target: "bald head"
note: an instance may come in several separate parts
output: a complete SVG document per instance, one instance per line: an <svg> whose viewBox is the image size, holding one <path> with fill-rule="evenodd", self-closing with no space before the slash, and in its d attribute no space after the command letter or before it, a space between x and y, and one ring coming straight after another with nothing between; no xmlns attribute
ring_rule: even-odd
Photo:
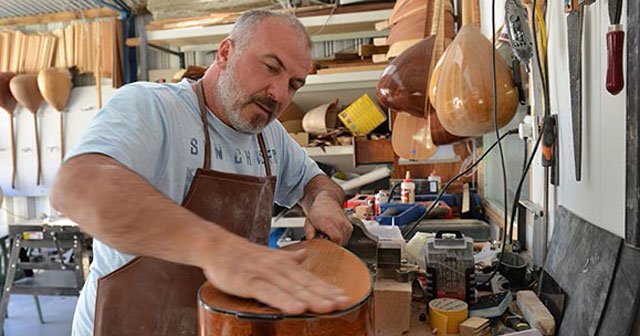
<svg viewBox="0 0 640 336"><path fill-rule="evenodd" d="M234 41L235 47L238 51L242 51L255 36L256 30L265 19L274 19L279 21L288 27L293 32L306 42L308 48L311 49L311 42L308 34L305 28L298 19L291 15L282 13L265 10L252 10L244 12L237 20L228 36L228 38Z"/></svg>

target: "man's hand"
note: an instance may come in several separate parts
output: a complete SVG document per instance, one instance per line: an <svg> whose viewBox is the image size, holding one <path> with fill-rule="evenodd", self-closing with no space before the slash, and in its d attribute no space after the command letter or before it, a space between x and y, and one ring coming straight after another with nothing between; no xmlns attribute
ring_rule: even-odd
<svg viewBox="0 0 640 336"><path fill-rule="evenodd" d="M327 283L300 266L306 255L306 250L292 252L275 250L251 243L245 239L229 234L213 252L206 254L199 265L203 270L207 278L215 287L224 292L246 298L252 298L279 309L288 314L300 314L309 311L320 314L347 308L349 299L342 290Z"/></svg>
<svg viewBox="0 0 640 336"><path fill-rule="evenodd" d="M319 231L327 235L332 241L342 245L346 244L353 230L353 226L346 216L341 206L337 203L335 199L320 194L314 201L306 215L306 219L304 228L307 239L313 239Z"/></svg>

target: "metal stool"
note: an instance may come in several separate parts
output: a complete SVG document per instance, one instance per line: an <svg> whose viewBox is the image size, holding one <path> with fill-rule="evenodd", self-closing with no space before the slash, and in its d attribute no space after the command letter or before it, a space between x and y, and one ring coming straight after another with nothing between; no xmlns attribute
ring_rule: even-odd
<svg viewBox="0 0 640 336"><path fill-rule="evenodd" d="M84 244L85 236L80 230L78 226L71 222L67 221L52 225L36 222L9 224L9 236L12 240L10 257L9 257L0 306L0 328L3 327L11 294L22 294L33 295L38 312L39 322L44 323L38 295L78 296L86 278L84 263L88 258ZM20 251L27 248L56 248L59 257L56 261L45 260L38 262L24 262L19 260ZM20 270L40 270L31 277L15 280L16 274ZM68 248L73 250L73 262L65 262L61 253Z"/></svg>

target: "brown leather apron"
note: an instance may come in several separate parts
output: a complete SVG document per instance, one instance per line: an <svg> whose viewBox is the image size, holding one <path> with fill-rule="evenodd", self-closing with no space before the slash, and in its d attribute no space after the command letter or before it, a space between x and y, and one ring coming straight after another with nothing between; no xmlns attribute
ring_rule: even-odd
<svg viewBox="0 0 640 336"><path fill-rule="evenodd" d="M174 263L150 257L135 257L133 260L98 280L94 328L94 335L155 335L197 335L197 291L206 279L198 267ZM271 173L266 147L261 133L257 136L266 171L266 177L251 176L218 172L210 169L210 160L211 148L202 85L199 81L195 86L205 135L205 149L204 168L198 169L182 205L202 218L215 223L236 234L247 238L255 243L266 244L268 240L275 185L275 178Z"/></svg>

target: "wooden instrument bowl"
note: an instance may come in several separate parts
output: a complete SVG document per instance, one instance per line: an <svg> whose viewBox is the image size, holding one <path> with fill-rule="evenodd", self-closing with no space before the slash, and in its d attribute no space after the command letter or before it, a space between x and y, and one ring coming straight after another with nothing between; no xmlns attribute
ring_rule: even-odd
<svg viewBox="0 0 640 336"><path fill-rule="evenodd" d="M289 315L251 299L244 299L223 293L207 282L200 288L198 296L198 335L203 336L305 336L318 336L341 335L366 336L374 335L372 294L373 288L372 277L364 263L357 257L338 245L326 240L315 239L288 246L282 249L293 251L307 248L308 255L303 264L304 267L324 280L342 289L351 299L349 308L341 311L320 315L313 314Z"/></svg>
<svg viewBox="0 0 640 336"><path fill-rule="evenodd" d="M9 72L4 72L0 74L0 108L6 110L9 114L13 115L14 110L17 104L17 102L11 93L9 84L11 80L16 74Z"/></svg>
<svg viewBox="0 0 640 336"><path fill-rule="evenodd" d="M492 56L494 45L474 26L469 24L462 27L456 38L447 51L445 55L439 70L442 75L437 78L437 86L435 104L438 118L442 125L449 133L462 137L475 137L493 131L493 83ZM497 108L498 127L505 127L515 115L519 100L518 93L512 78L511 71L501 57L496 52L496 75L498 103Z"/></svg>

